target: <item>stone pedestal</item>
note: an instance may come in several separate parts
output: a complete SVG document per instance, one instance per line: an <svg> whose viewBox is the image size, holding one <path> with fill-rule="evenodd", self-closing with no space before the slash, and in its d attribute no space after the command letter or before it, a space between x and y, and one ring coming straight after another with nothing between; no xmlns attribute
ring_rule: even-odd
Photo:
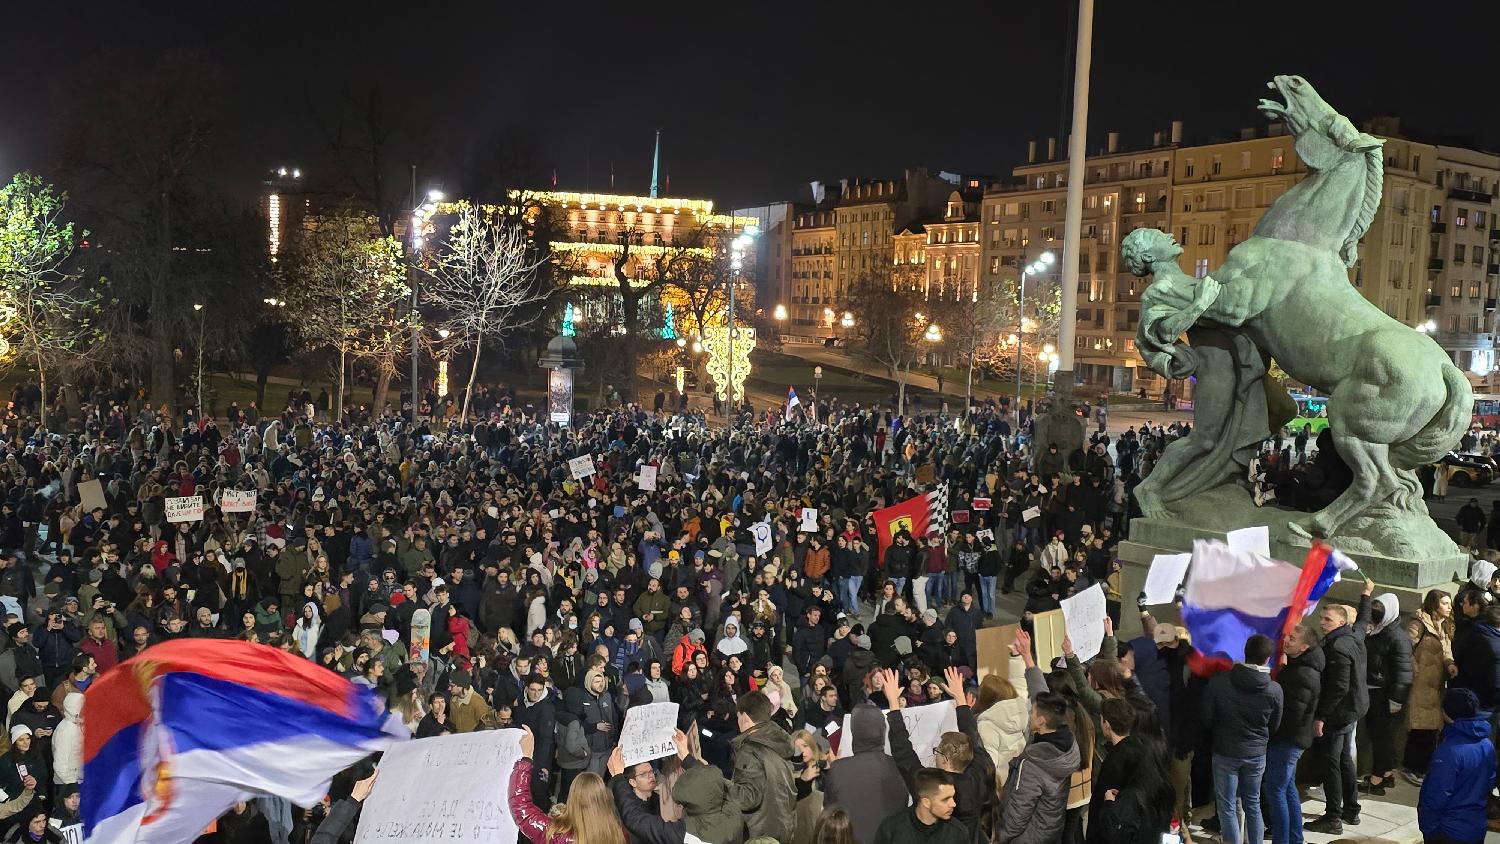
<svg viewBox="0 0 1500 844"><path fill-rule="evenodd" d="M1269 527L1271 557L1301 567L1311 542L1288 531L1287 523L1306 514L1272 507L1254 507L1239 487L1223 487L1195 498L1178 517L1167 519L1138 518L1131 521L1127 538L1118 545L1116 555L1122 562L1122 596L1128 608L1144 586L1147 571L1155 555L1190 552L1195 539L1224 539L1227 531L1261 524ZM1367 545L1354 538L1346 542L1335 539L1333 544L1355 561L1363 572L1378 584L1377 593L1388 591L1398 596L1403 612L1419 609L1423 595L1431 588L1442 588L1452 592L1467 575L1469 557L1448 540L1452 553L1442 553L1442 544L1433 537L1420 537L1420 544L1439 548L1438 553L1400 558L1371 553ZM1362 580L1346 578L1329 594L1337 600L1355 602L1362 587ZM1132 612L1123 613L1122 626L1126 635L1135 635L1139 630L1139 622ZM1160 620L1176 620L1171 609L1154 608ZM1428 520L1432 532L1442 532Z"/></svg>

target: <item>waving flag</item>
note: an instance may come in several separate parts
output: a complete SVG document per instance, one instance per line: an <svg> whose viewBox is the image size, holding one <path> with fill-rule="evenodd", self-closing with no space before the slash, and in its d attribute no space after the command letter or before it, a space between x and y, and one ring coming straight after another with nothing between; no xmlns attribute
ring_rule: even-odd
<svg viewBox="0 0 1500 844"><path fill-rule="evenodd" d="M1306 557L1297 584L1289 602L1289 611L1284 624L1283 633L1289 633L1301 619L1313 610L1332 585L1340 580L1343 572L1356 570L1357 566L1353 560L1325 543L1315 542Z"/></svg>
<svg viewBox="0 0 1500 844"><path fill-rule="evenodd" d="M788 396L786 404L785 417L788 421L793 417L792 409L800 404L800 400L795 391L794 387L789 386Z"/></svg>
<svg viewBox="0 0 1500 844"><path fill-rule="evenodd" d="M388 715L372 690L356 686L329 670L270 647L235 640L176 640L155 646L101 676L85 693L82 804L87 842L177 844L194 840L217 817L245 796L261 793L277 795L299 805L312 805L323 797L334 773L408 735L396 715Z"/></svg>
<svg viewBox="0 0 1500 844"><path fill-rule="evenodd" d="M1195 649L1205 657L1239 661L1244 660L1244 644L1250 636L1259 633L1279 642L1302 571L1296 567L1249 551L1235 550L1218 541L1195 540L1182 611L1183 620L1190 632Z"/></svg>
<svg viewBox="0 0 1500 844"><path fill-rule="evenodd" d="M948 484L943 484L936 489L914 497L898 504L872 512L875 524L880 557L883 561L886 550L891 544L896 534L905 528L918 542L934 529L941 535L946 533L949 518L948 505Z"/></svg>

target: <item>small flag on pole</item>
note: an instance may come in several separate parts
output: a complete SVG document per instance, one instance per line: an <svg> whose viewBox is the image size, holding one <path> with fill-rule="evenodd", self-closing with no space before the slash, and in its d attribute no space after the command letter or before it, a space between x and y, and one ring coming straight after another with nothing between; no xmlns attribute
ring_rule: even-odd
<svg viewBox="0 0 1500 844"><path fill-rule="evenodd" d="M792 409L800 404L800 400L795 391L794 387L789 386L788 397L786 405L785 418L789 421L792 417Z"/></svg>

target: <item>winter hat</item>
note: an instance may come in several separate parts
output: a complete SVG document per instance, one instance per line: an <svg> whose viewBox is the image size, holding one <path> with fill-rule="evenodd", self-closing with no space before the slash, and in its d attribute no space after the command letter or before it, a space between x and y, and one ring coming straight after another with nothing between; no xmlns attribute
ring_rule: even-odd
<svg viewBox="0 0 1500 844"><path fill-rule="evenodd" d="M14 640L20 631L27 629L25 625L18 621L7 626L6 631L9 637Z"/></svg>
<svg viewBox="0 0 1500 844"><path fill-rule="evenodd" d="M472 683L471 677L468 671L460 669L452 672L449 679L450 683L461 688L470 688Z"/></svg>
<svg viewBox="0 0 1500 844"><path fill-rule="evenodd" d="M639 632L643 632L643 624L641 619L632 617L634 618L629 619L628 626L631 631Z"/></svg>
<svg viewBox="0 0 1500 844"><path fill-rule="evenodd" d="M31 736L32 732L31 728L24 724L16 724L11 728L10 737L12 743L16 742L21 736Z"/></svg>
<svg viewBox="0 0 1500 844"><path fill-rule="evenodd" d="M689 633L689 640L693 643L703 643L707 637L701 628L694 628Z"/></svg>
<svg viewBox="0 0 1500 844"><path fill-rule="evenodd" d="M935 623L938 619L938 614L936 610L928 607L923 613L923 617L925 621Z"/></svg>
<svg viewBox="0 0 1500 844"><path fill-rule="evenodd" d="M1442 710L1445 716L1453 721L1475 717L1479 711L1479 702L1475 693L1468 688L1452 687L1445 692L1442 703Z"/></svg>

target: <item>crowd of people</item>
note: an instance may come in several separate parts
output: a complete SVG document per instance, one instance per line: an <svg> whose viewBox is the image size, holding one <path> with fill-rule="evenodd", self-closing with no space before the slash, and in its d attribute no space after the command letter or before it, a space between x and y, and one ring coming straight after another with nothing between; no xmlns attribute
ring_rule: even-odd
<svg viewBox="0 0 1500 844"><path fill-rule="evenodd" d="M487 391L474 423L357 411L328 422L309 395L292 395L279 415L237 408L209 419L150 405L123 384L96 389L50 433L37 429L24 393L0 424L0 600L9 615L0 646L0 684L10 699L0 743L0 841L78 840L82 696L95 677L158 642L181 637L242 638L299 654L374 690L419 738L499 728L524 729L523 753L505 792L518 827L535 844L814 842L825 844L1159 842L1164 834L1300 843L1303 825L1297 773L1322 777L1328 810L1307 828L1330 832L1360 821L1360 795L1421 783L1423 830L1432 841L1480 841L1496 765L1490 733L1500 714L1500 579L1481 569L1459 595L1431 592L1421 610L1403 619L1393 596L1367 593L1358 608L1332 604L1282 642L1250 640L1244 662L1210 679L1190 671L1192 647L1178 618L1158 619L1124 589L1114 550L1131 517L1131 490L1182 426L1144 426L1112 440L1102 429L1072 455L1037 446L1004 407L981 407L964 421L824 403L817 419L711 425L698 415L624 405L550 425L503 390ZM375 775L367 764L342 773L324 804L300 808L268 796L239 805L219 820L210 840L283 844L351 840ZM1030 618L1099 583L1110 615L1098 656L1036 663ZM680 705L675 755L625 767L617 738L629 707L668 700ZM947 529L917 536L901 531L882 555L873 512L947 485ZM900 711L952 700L960 729L915 749ZM976 633L993 624L1017 624L1008 652L982 672ZM201 521L168 522L165 499L200 494L206 503ZM1352 761L1355 727L1374 744L1368 777L1359 778ZM251 512L223 512L224 490L257 492ZM596 472L574 478L568 458L591 454ZM1127 605L1145 633L1117 640ZM753 525L771 524L771 550L758 549ZM816 529L803 529L803 509L816 509Z"/></svg>

